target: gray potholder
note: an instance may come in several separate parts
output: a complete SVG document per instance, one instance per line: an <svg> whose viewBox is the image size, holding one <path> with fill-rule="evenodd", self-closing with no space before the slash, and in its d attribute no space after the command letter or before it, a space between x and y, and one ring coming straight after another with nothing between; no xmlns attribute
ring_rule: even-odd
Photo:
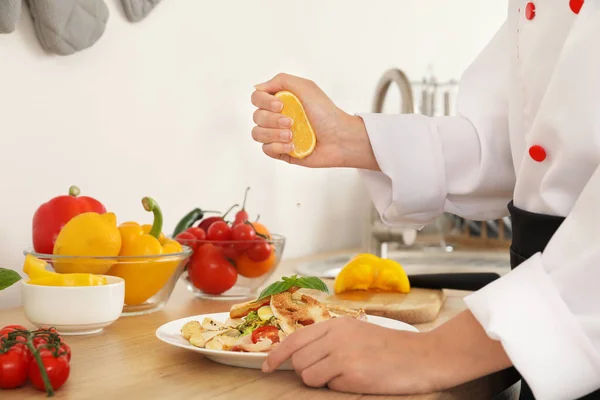
<svg viewBox="0 0 600 400"><path fill-rule="evenodd" d="M34 22L36 33L40 42L45 50L61 55L69 55L87 48L96 43L104 33L109 16L109 11L103 0L28 0L29 5Z"/></svg>
<svg viewBox="0 0 600 400"><path fill-rule="evenodd" d="M122 0L123 7L126 15L130 22L138 22L146 17L161 0Z"/></svg>
<svg viewBox="0 0 600 400"><path fill-rule="evenodd" d="M22 6L22 0L0 0L0 33L9 33L13 32L16 26L17 21L19 20Z"/></svg>

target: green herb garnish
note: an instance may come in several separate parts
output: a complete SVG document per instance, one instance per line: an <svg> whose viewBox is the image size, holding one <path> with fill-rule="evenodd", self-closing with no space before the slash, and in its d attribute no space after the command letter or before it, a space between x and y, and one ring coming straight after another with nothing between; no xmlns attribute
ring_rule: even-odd
<svg viewBox="0 0 600 400"><path fill-rule="evenodd" d="M270 285L261 292L257 300L260 300L269 296L272 295L284 292L295 286L295 287L319 290L326 293L330 293L327 285L322 280L317 277L304 277L298 278L296 274L290 277L283 277L281 281L276 282Z"/></svg>
<svg viewBox="0 0 600 400"><path fill-rule="evenodd" d="M8 269L0 268L0 290L3 290L11 286L17 282L21 279L21 277L16 271Z"/></svg>

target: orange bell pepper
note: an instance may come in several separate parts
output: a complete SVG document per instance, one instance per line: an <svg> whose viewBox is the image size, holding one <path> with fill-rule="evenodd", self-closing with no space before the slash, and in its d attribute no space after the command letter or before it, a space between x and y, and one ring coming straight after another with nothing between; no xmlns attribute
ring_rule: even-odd
<svg viewBox="0 0 600 400"><path fill-rule="evenodd" d="M119 256L128 256L133 258L120 261L112 267L108 274L121 277L125 280L125 305L137 305L143 303L160 291L171 278L182 260L174 255L182 252L183 248L177 241L166 238L162 233L163 215L157 203L152 198L146 197L141 200L145 210L154 214L154 220L152 225L141 225L135 222L125 222L118 226L122 239L122 244Z"/></svg>

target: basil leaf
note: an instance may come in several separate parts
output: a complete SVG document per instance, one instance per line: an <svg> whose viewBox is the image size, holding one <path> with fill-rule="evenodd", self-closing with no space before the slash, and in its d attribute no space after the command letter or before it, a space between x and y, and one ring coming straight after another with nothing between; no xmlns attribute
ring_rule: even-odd
<svg viewBox="0 0 600 400"><path fill-rule="evenodd" d="M282 293L294 286L294 281L288 280L286 281L279 281L274 283L270 285L261 292L257 300L260 300L274 294Z"/></svg>
<svg viewBox="0 0 600 400"><path fill-rule="evenodd" d="M326 284L322 280L317 277L302 277L296 280L296 285L303 288L313 289L321 291L329 294L329 290Z"/></svg>
<svg viewBox="0 0 600 400"><path fill-rule="evenodd" d="M257 300L260 300L268 296L284 292L295 286L302 288L315 289L329 294L329 290L326 284L320 279L316 277L304 277L298 278L296 274L291 277L283 277L281 281L278 281L270 285L261 292Z"/></svg>
<svg viewBox="0 0 600 400"><path fill-rule="evenodd" d="M2 268L0 268L0 290L3 290L11 286L20 280L21 280L21 277L16 271Z"/></svg>

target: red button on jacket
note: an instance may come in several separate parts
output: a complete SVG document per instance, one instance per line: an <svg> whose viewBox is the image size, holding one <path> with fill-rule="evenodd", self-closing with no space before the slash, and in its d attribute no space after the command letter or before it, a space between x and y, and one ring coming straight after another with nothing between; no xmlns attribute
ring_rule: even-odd
<svg viewBox="0 0 600 400"><path fill-rule="evenodd" d="M584 2L584 0L570 0L570 2L569 4L571 9L575 14L579 14Z"/></svg>
<svg viewBox="0 0 600 400"><path fill-rule="evenodd" d="M537 162L541 162L545 160L546 158L546 151L542 147L538 145L533 145L535 146L531 146L529 150L529 154L532 159Z"/></svg>
<svg viewBox="0 0 600 400"><path fill-rule="evenodd" d="M525 9L525 16L528 20L532 20L535 16L535 12L536 8L534 3L532 2L528 2Z"/></svg>

